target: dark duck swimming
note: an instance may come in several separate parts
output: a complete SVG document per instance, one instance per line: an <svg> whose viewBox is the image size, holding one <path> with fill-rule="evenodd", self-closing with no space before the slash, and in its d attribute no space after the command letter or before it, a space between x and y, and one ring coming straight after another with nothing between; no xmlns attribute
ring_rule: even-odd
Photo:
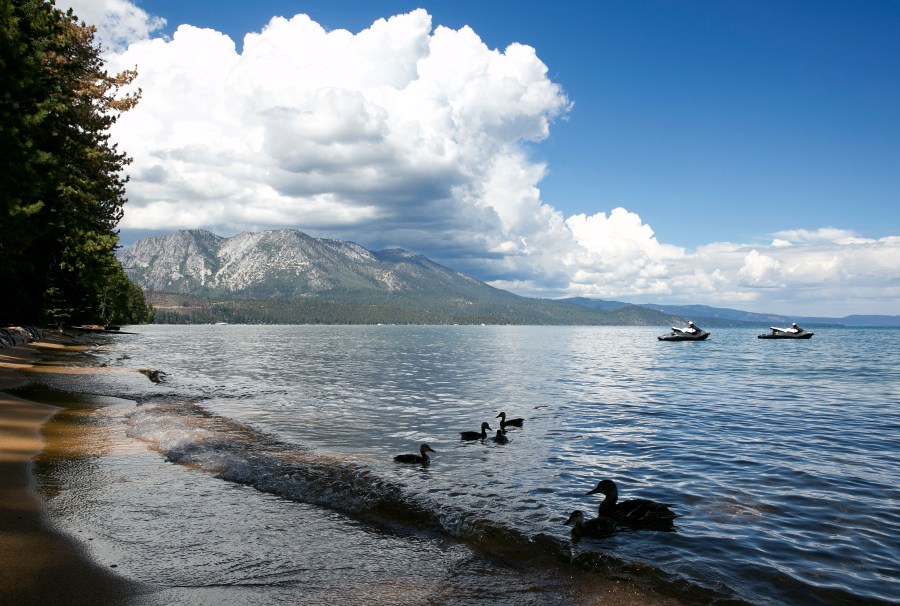
<svg viewBox="0 0 900 606"><path fill-rule="evenodd" d="M670 510L671 505L657 502L647 499L634 499L618 502L618 492L616 484L610 480L606 479L599 482L597 487L587 493L588 495L601 494L605 497L598 509L598 517L605 518L638 526L651 527L670 527L674 519L679 516Z"/></svg>
<svg viewBox="0 0 900 606"><path fill-rule="evenodd" d="M425 452L436 452L428 444L422 444L420 447L420 454L399 454L394 457L394 461L398 463L404 463L428 465L430 463L430 459Z"/></svg>
<svg viewBox="0 0 900 606"><path fill-rule="evenodd" d="M484 440L487 436L487 430L492 430L487 422L483 422L481 425L481 432L471 431L460 432L461 438L463 440Z"/></svg>
<svg viewBox="0 0 900 606"><path fill-rule="evenodd" d="M523 427L524 418L518 418L506 419L506 412L500 412L496 418L500 418L500 428L504 430L507 427Z"/></svg>
<svg viewBox="0 0 900 606"><path fill-rule="evenodd" d="M608 518L597 518L586 520L581 510L574 510L563 524L572 526L571 533L573 539L579 539L582 537L603 537L608 536L615 531L615 521Z"/></svg>
<svg viewBox="0 0 900 606"><path fill-rule="evenodd" d="M491 439L495 442L501 444L505 444L509 442L509 439L505 435L502 429L498 429L495 436Z"/></svg>

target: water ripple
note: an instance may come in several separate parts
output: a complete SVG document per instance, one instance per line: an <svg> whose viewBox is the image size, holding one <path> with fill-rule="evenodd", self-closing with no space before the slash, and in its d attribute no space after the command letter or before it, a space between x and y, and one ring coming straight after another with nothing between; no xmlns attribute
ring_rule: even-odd
<svg viewBox="0 0 900 606"><path fill-rule="evenodd" d="M208 411L275 435L286 444L353 461L374 477L401 488L446 524L471 524L474 519L529 536L568 537L561 521L571 509L593 510L600 502L584 494L603 476L617 480L622 498L643 497L671 503L680 515L673 533L636 532L618 535L594 547L627 562L639 562L726 595L759 603L874 603L895 601L900 595L900 506L900 460L900 350L895 346L897 330L817 329L814 339L801 342L757 341L755 329L717 329L707 342L659 343L653 329L546 327L153 327L141 328L138 339L120 344L131 364L164 367L170 379L163 387L129 385L126 391L151 389L200 398ZM476 429L486 420L496 430L500 410L527 418L523 429L508 429L509 444L461 443L457 432ZM423 441L437 451L427 473L391 464L393 454L412 451Z"/></svg>

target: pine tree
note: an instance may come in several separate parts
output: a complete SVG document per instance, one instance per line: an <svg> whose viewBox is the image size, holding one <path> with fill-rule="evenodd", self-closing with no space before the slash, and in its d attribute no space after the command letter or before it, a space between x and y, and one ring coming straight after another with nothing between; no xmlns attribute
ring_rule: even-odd
<svg viewBox="0 0 900 606"><path fill-rule="evenodd" d="M130 161L110 140L109 129L120 114L136 105L141 92L121 94L137 75L133 69L113 76L105 71L93 27L80 22L70 9L66 14L44 0L0 0L0 102L0 234L0 284L6 296L0 297L0 322L37 322L55 319L80 322L105 320L103 301L114 288L129 289L119 278L122 271L112 255L118 241L117 227L126 199L124 169Z"/></svg>

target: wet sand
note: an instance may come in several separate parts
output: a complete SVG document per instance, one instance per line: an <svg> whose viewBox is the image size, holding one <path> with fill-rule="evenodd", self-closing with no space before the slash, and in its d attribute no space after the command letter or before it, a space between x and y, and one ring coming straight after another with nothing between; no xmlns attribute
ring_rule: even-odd
<svg viewBox="0 0 900 606"><path fill-rule="evenodd" d="M55 372L71 373L75 370L41 362L42 352L59 351L76 351L82 348L76 342L61 335L47 333L42 341L12 348L0 349L0 604L33 605L95 605L138 604L142 587L93 562L76 542L56 531L50 524L42 501L34 491L31 471L33 459L45 447L40 428L58 409L54 407L17 398L3 391L27 384L29 374Z"/></svg>

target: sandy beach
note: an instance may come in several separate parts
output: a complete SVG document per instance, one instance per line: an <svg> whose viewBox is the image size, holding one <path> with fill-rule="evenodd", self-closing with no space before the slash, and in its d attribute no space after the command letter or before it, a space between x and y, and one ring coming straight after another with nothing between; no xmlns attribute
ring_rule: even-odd
<svg viewBox="0 0 900 606"><path fill-rule="evenodd" d="M47 519L43 502L33 489L32 462L45 446L40 427L59 409L18 398L5 391L26 384L31 376L38 373L72 372L76 369L59 367L44 360L44 354L59 350L76 351L82 347L74 339L48 332L41 341L12 348L0 349L0 603L20 605L105 605L138 603L142 587L94 563L76 542L54 530Z"/></svg>

